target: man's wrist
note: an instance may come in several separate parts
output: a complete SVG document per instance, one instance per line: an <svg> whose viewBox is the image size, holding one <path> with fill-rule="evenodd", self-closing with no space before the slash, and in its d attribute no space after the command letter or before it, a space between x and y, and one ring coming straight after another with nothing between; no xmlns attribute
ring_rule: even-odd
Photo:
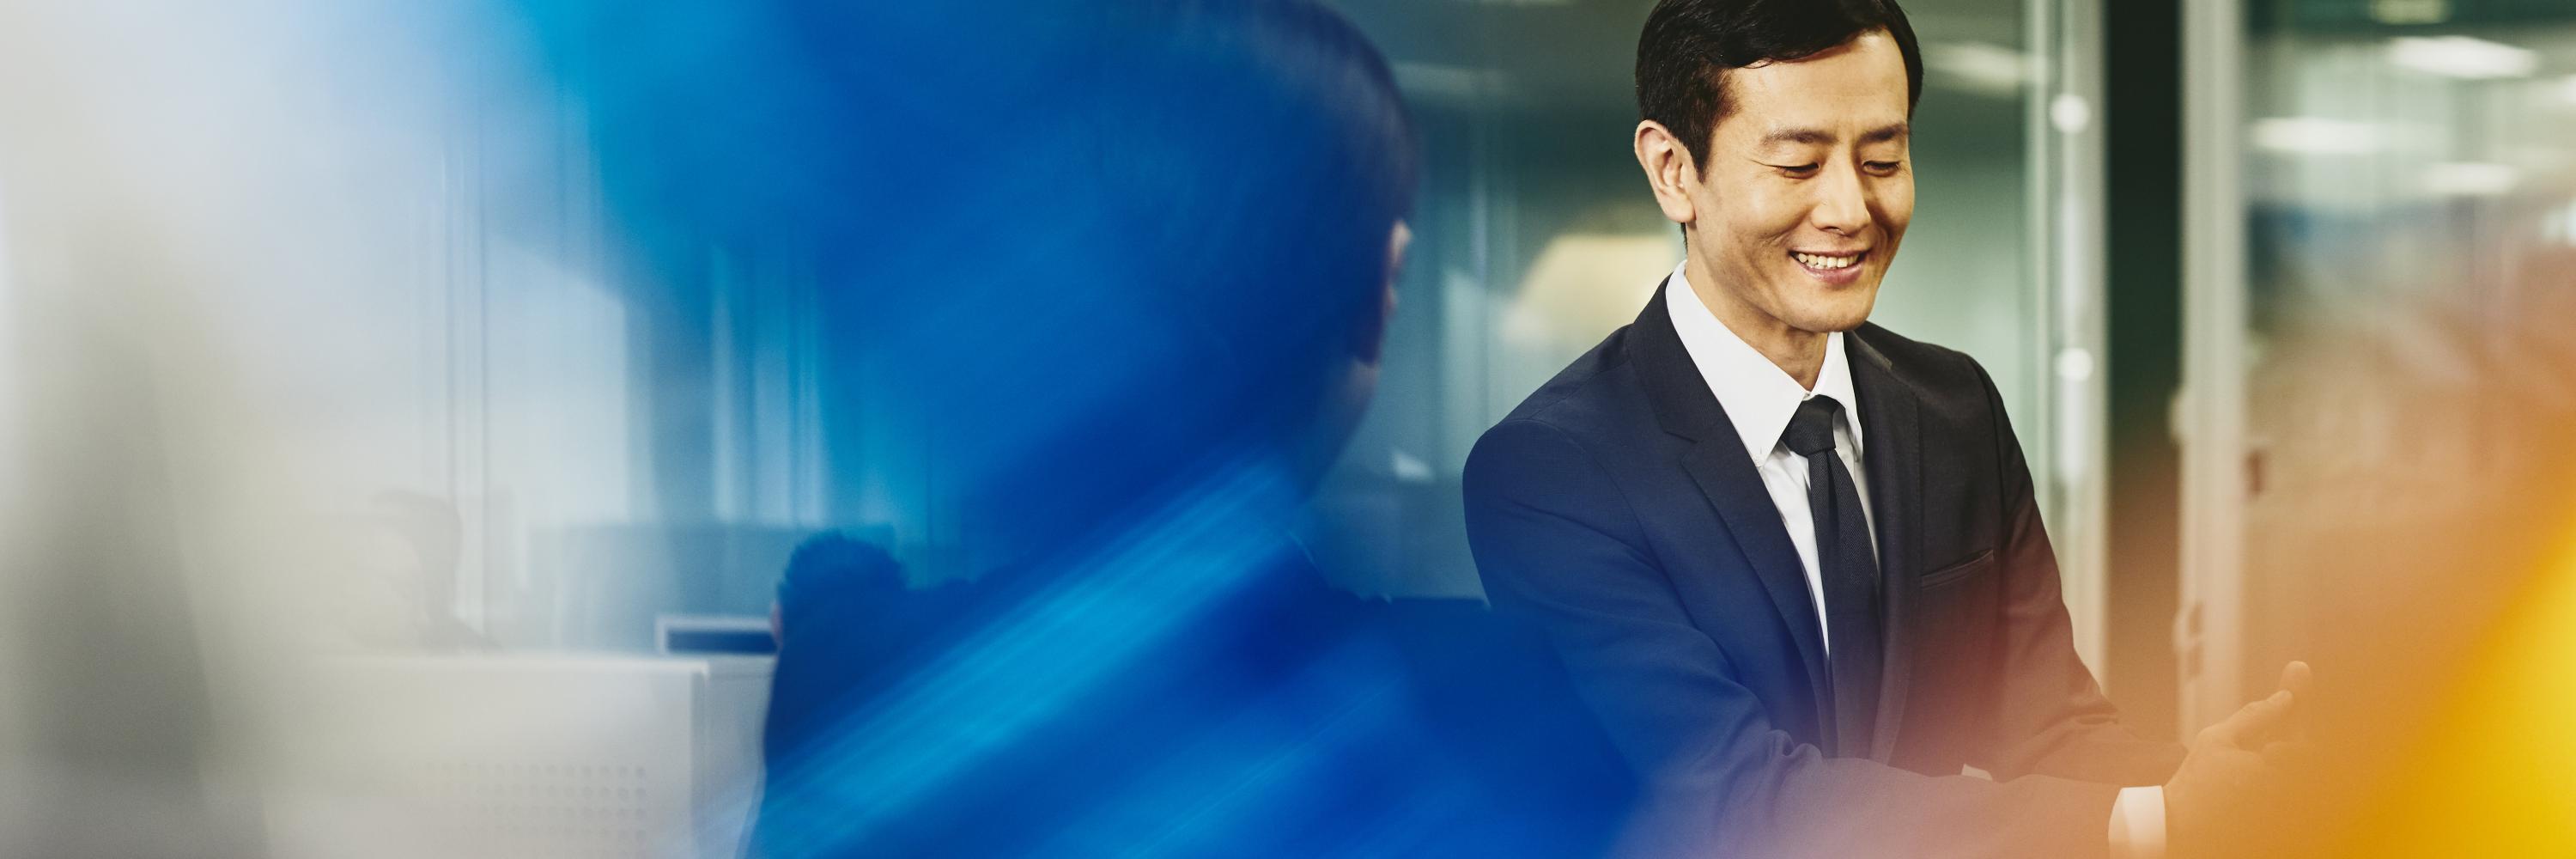
<svg viewBox="0 0 2576 859"><path fill-rule="evenodd" d="M2165 806L2162 786L2123 787L2115 799L2108 822L2110 854L2111 859L2163 859L2166 845Z"/></svg>

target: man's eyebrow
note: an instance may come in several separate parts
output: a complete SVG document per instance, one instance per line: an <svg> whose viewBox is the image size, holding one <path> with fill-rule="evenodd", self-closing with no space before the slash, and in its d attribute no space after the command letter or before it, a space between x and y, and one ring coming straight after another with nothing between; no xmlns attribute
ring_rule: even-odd
<svg viewBox="0 0 2576 859"><path fill-rule="evenodd" d="M1760 144L1765 146L1782 143L1793 143L1811 145L1827 145L1835 142L1832 133L1819 129L1782 129L1770 132L1760 140Z"/></svg>
<svg viewBox="0 0 2576 859"><path fill-rule="evenodd" d="M1898 122L1868 131L1861 136L1860 141L1863 145L1887 142L1905 139L1910 135L1910 127L1908 123Z"/></svg>
<svg viewBox="0 0 2576 859"><path fill-rule="evenodd" d="M1765 146L1784 143L1811 145L1830 145L1837 141L1833 133L1821 129L1805 128L1791 128L1772 131L1761 138L1760 144ZM1909 123L1898 122L1867 131L1860 136L1859 143L1864 145L1904 139L1910 135Z"/></svg>

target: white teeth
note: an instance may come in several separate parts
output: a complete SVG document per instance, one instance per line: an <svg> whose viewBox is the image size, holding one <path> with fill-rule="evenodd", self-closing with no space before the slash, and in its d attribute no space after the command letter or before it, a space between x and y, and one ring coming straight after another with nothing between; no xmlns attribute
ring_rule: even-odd
<svg viewBox="0 0 2576 859"><path fill-rule="evenodd" d="M1850 256L1825 256L1793 252L1793 257L1807 267L1823 270L1829 270L1845 268L1856 263L1860 257L1856 255Z"/></svg>

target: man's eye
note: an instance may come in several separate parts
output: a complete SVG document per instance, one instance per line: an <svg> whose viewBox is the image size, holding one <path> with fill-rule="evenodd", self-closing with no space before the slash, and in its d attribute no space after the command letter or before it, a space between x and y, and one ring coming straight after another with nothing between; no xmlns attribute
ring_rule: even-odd
<svg viewBox="0 0 2576 859"><path fill-rule="evenodd" d="M1802 176L1814 173L1820 168L1819 164L1810 163L1802 165L1772 165L1777 169L1794 176Z"/></svg>
<svg viewBox="0 0 2576 859"><path fill-rule="evenodd" d="M1900 167L1900 162L1888 161L1865 162L1865 167L1875 172L1884 173L1891 173Z"/></svg>

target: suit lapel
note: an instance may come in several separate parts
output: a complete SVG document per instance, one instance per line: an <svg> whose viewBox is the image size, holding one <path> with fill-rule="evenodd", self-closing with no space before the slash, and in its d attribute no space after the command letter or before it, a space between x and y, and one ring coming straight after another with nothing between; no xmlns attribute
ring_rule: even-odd
<svg viewBox="0 0 2576 859"><path fill-rule="evenodd" d="M1684 466L1721 517L1796 644L1815 699L1820 737L1831 737L1834 723L1831 685L1821 626L1801 562L1788 536L1780 514L1739 442L1732 438L1707 440L1697 445L1685 456ZM1829 749L1840 741L1827 740Z"/></svg>
<svg viewBox="0 0 2576 859"><path fill-rule="evenodd" d="M1669 315L1663 290L1671 284L1659 288L1631 328L1632 356L1664 430L1695 442L1683 459L1684 468L1710 502L1739 547L1798 651L1815 703L1819 735L1829 744L1833 722L1829 676L1820 624L1803 568L1779 513L1722 408L1690 358Z"/></svg>
<svg viewBox="0 0 2576 859"><path fill-rule="evenodd" d="M1910 672L1911 634L1921 543L1921 468L1923 449L1916 391L1897 376L1886 357L1866 341L1866 328L1846 335L1847 352L1864 429L1862 444L1880 561L1881 591L1884 596L1882 686L1869 755L1883 762L1888 760L1903 714Z"/></svg>

